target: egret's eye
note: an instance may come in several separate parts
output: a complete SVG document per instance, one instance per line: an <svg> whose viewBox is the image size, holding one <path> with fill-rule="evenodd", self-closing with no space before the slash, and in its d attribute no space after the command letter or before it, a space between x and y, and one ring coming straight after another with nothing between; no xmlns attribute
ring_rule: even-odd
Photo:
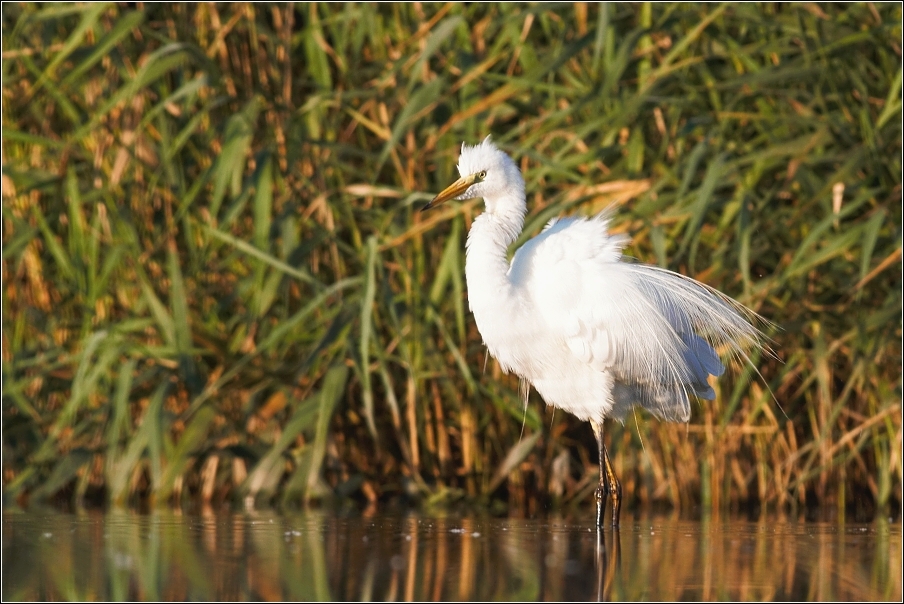
<svg viewBox="0 0 904 604"><path fill-rule="evenodd" d="M485 180L487 175L487 173L486 171L482 171L478 173L478 179L481 181Z"/></svg>

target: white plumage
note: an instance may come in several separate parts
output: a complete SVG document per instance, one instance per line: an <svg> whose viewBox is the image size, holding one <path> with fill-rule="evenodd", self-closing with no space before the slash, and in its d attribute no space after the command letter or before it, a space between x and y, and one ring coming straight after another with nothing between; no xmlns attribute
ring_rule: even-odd
<svg viewBox="0 0 904 604"><path fill-rule="evenodd" d="M467 240L466 278L470 307L487 348L506 372L513 372L530 382L547 402L591 423L599 445L601 474L597 523L601 523L606 496L613 496L613 525L619 524L620 487L603 444L602 425L606 417L621 419L637 404L666 420L687 421L690 415L689 394L709 400L716 398L708 377L721 375L725 369L715 349L724 347L730 354L745 355L743 351L762 346L763 336L748 320L757 316L727 296L688 277L653 266L626 261L621 254L629 239L608 233L609 214L605 212L594 217L553 219L538 235L519 248L509 264L506 250L522 231L526 209L524 181L516 164L487 138L476 146L463 145L458 167L461 178L435 197L424 210L450 199L483 198L487 210L473 221Z"/></svg>

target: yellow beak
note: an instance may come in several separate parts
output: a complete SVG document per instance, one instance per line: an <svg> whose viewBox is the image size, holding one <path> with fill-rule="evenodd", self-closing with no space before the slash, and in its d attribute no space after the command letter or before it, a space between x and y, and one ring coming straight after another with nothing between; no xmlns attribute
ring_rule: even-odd
<svg viewBox="0 0 904 604"><path fill-rule="evenodd" d="M425 211L439 205L444 202L458 197L464 193L469 187L479 180L479 173L463 177L453 183L438 194L426 205L420 211Z"/></svg>

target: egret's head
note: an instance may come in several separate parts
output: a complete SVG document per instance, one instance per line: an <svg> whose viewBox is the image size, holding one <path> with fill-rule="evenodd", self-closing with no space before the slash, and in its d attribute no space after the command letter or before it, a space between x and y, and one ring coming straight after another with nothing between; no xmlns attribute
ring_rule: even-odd
<svg viewBox="0 0 904 604"><path fill-rule="evenodd" d="M523 205L524 201L524 182L519 169L508 155L496 147L488 135L481 144L470 146L463 143L458 165L459 179L440 193L422 209L426 210L451 199L463 199L483 198L487 206L487 211L492 213L497 202L507 199Z"/></svg>

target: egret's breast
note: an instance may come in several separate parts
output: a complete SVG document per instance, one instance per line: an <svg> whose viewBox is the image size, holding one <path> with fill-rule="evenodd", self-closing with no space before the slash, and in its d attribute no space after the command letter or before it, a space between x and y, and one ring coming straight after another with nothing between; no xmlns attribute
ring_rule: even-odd
<svg viewBox="0 0 904 604"><path fill-rule="evenodd" d="M566 411L585 421L592 420L600 422L609 415L613 406L612 392L613 378L609 372L596 370L582 363L574 363L570 366L561 366L557 373L546 373L531 382L546 403Z"/></svg>

